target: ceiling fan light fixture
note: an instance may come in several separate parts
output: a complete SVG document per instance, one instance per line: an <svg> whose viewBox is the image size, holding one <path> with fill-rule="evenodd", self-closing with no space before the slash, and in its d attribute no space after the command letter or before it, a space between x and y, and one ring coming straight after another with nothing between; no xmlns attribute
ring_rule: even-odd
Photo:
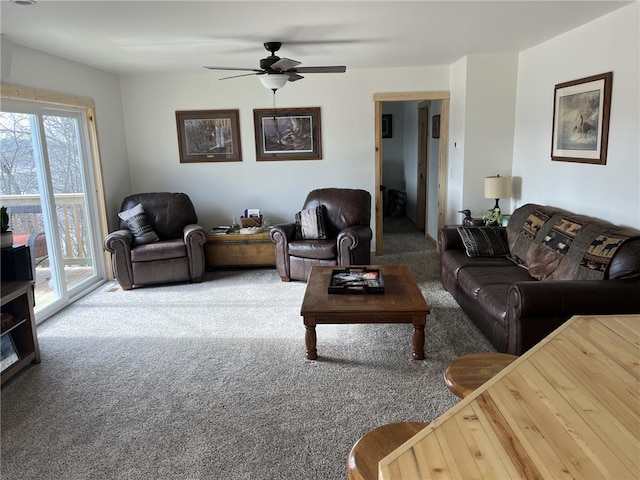
<svg viewBox="0 0 640 480"><path fill-rule="evenodd" d="M276 90L283 87L287 82L289 80L289 76L286 74L282 74L275 73L271 74L260 75L259 78L263 86L271 90Z"/></svg>

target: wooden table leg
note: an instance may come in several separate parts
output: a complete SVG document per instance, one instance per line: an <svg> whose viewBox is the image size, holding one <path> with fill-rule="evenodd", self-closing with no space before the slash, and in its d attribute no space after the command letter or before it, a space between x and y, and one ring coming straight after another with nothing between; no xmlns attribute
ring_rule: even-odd
<svg viewBox="0 0 640 480"><path fill-rule="evenodd" d="M425 359L425 353L424 349L425 339L425 334L424 332L425 326L423 322L424 319L414 319L413 326L414 326L413 339L413 360L421 360Z"/></svg>
<svg viewBox="0 0 640 480"><path fill-rule="evenodd" d="M317 353L316 344L317 340L316 335L315 325L305 325L306 330L305 334L306 354L306 358L310 360L317 360Z"/></svg>

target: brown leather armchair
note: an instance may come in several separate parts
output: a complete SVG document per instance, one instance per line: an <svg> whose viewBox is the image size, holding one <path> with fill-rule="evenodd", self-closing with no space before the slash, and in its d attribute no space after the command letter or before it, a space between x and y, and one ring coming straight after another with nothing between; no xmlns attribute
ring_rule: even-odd
<svg viewBox="0 0 640 480"><path fill-rule="evenodd" d="M205 267L204 247L207 238L206 231L197 224L198 219L192 202L185 193L138 193L127 197L122 202L121 213L141 203L148 222L156 233L159 241L143 244L136 244L134 236L126 221L119 219L119 230L109 233L104 242L104 248L112 254L112 266L115 277L124 290L131 290L134 286L188 281L201 282Z"/></svg>
<svg viewBox="0 0 640 480"><path fill-rule="evenodd" d="M270 238L275 244L275 261L278 272L283 281L296 280L307 281L311 266L322 265L366 265L370 263L370 246L373 232L370 227L371 207L371 197L368 191L356 189L325 188L314 190L308 194L302 210L313 209L323 204L326 210L325 220L327 239L296 239L296 223L279 224L270 229Z"/></svg>

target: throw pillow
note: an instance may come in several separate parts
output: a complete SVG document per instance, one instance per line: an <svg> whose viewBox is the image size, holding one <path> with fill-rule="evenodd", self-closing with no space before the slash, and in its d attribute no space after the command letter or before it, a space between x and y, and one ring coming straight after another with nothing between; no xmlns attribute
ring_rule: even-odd
<svg viewBox="0 0 640 480"><path fill-rule="evenodd" d="M303 210L295 214L296 239L326 239L327 237L325 222L326 207L322 204L317 207L312 209Z"/></svg>
<svg viewBox="0 0 640 480"><path fill-rule="evenodd" d="M146 244L159 241L159 238L149 222L144 212L142 205L138 204L130 209L119 213L118 216L125 222L134 236L135 243L140 244Z"/></svg>
<svg viewBox="0 0 640 480"><path fill-rule="evenodd" d="M505 256L509 254L508 246L504 240L499 227L456 227L465 247L466 252L469 257L496 257Z"/></svg>

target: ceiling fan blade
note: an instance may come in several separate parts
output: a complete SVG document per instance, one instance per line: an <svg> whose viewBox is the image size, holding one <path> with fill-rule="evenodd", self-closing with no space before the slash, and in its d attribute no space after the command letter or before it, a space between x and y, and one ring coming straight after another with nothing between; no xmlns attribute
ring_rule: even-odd
<svg viewBox="0 0 640 480"><path fill-rule="evenodd" d="M247 76L257 75L261 74L258 70L258 73L250 73L238 75L230 76L221 78L218 80L223 80L237 78Z"/></svg>
<svg viewBox="0 0 640 480"><path fill-rule="evenodd" d="M303 76L296 74L298 73L287 72L287 74L289 77L288 81L291 82L299 80L304 78Z"/></svg>
<svg viewBox="0 0 640 480"><path fill-rule="evenodd" d="M302 62L286 58L281 58L273 63L269 68L276 70L285 71L297 66Z"/></svg>
<svg viewBox="0 0 640 480"><path fill-rule="evenodd" d="M205 68L213 70L236 71L247 71L258 72L262 72L262 70L257 69L253 68L231 67L226 67L208 66L204 66L204 68Z"/></svg>
<svg viewBox="0 0 640 480"><path fill-rule="evenodd" d="M344 73L346 70L346 66L313 66L309 67L303 67L295 68L292 70L296 73Z"/></svg>

